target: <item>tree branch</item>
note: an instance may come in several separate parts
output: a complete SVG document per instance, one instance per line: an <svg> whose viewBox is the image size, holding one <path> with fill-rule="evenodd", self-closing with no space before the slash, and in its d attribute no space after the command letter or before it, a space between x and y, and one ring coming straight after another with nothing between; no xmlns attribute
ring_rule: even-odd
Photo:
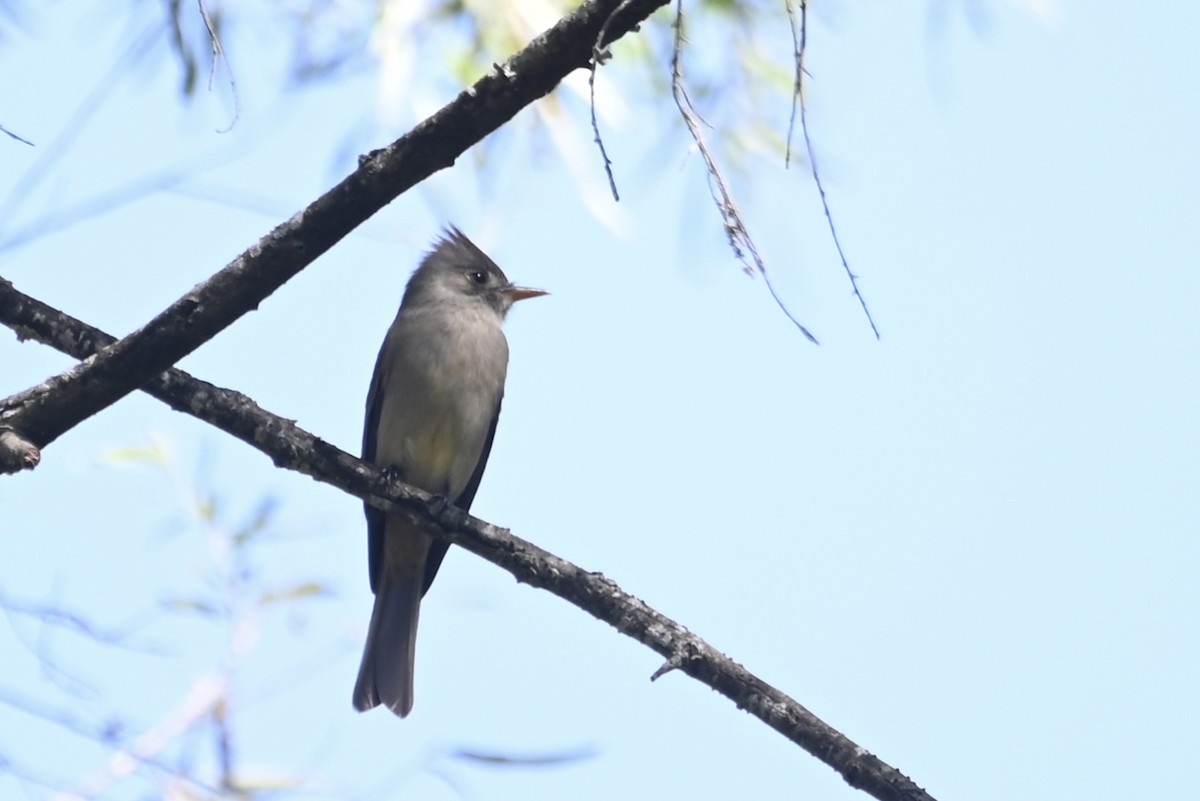
<svg viewBox="0 0 1200 801"><path fill-rule="evenodd" d="M26 446L42 448L79 423L133 391L253 309L279 287L397 196L437 171L451 166L463 152L509 120L525 106L548 93L571 71L588 65L598 42L601 47L631 31L667 0L591 0L563 19L397 141L360 159L359 167L329 191L260 240L212 277L187 293L143 327L62 374L0 402L0 431L13 431L25 453L22 457L0 453L0 472L36 465Z"/></svg>
<svg viewBox="0 0 1200 801"><path fill-rule="evenodd" d="M575 605L660 654L667 660L652 678L677 669L711 687L840 773L849 784L882 801L934 801L930 796L900 772L867 752L782 692L768 684L677 623L626 592L610 579L586 570L417 489L388 478L380 471L262 408L245 395L202 381L174 368L153 378L141 389L175 409L193 415L246 442L271 458L276 465L295 470L379 506L401 512L411 521L509 571L519 581L548 591ZM82 360L113 342L112 337L19 292L8 282L0 278L0 322L14 329L20 337L35 339Z"/></svg>

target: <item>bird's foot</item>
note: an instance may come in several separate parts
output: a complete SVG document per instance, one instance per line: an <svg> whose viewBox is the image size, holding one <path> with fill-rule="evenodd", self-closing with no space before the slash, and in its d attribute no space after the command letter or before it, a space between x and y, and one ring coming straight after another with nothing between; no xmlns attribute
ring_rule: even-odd
<svg viewBox="0 0 1200 801"><path fill-rule="evenodd" d="M451 500L448 496L441 494L434 494L428 503L427 507L433 515L439 517L452 508L456 508Z"/></svg>

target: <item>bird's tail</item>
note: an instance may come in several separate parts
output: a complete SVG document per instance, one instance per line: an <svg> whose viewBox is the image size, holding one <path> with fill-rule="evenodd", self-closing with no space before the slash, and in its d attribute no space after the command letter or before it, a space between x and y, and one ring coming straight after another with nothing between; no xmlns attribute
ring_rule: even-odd
<svg viewBox="0 0 1200 801"><path fill-rule="evenodd" d="M360 711L366 711L382 703L400 717L405 717L413 707L413 674L416 636L422 587L421 578L411 579L383 576L379 583L361 664L353 696L354 707Z"/></svg>

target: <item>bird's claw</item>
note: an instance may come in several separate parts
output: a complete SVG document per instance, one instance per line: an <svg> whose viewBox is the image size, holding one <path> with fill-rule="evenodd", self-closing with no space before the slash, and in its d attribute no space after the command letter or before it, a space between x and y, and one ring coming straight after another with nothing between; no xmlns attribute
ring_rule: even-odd
<svg viewBox="0 0 1200 801"><path fill-rule="evenodd" d="M428 508L433 515L440 516L454 505L448 496L441 494L434 494L428 504Z"/></svg>

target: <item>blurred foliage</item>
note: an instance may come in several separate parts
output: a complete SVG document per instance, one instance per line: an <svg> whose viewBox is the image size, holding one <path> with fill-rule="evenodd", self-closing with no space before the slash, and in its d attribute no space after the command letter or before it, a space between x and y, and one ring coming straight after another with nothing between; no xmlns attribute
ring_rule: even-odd
<svg viewBox="0 0 1200 801"><path fill-rule="evenodd" d="M0 43L12 29L23 28L24 17L27 12L27 3L23 0L0 0Z"/></svg>
<svg viewBox="0 0 1200 801"><path fill-rule="evenodd" d="M377 86L372 122L364 128L361 118L346 121L346 144L330 158L348 160L365 149L398 136L577 7L577 0L144 0L103 12L115 22L124 14L129 30L144 30L159 59L168 57L178 72L181 98L191 100L212 86L233 93L232 126L238 118L238 91L234 77L240 70L277 70L279 90L300 90L353 76L371 75ZM470 164L484 181L497 148L530 163L551 159L571 172L584 205L600 220L615 228L623 211L613 207L593 140L592 107L601 138L635 125L677 151L692 147L671 96L671 71L675 26L682 8L685 37L681 60L684 85L697 113L709 127L705 137L720 167L744 178L758 162L782 166L792 124L796 61L793 19L799 17L800 0L687 0L661 8L634 34L614 43L611 57L596 70L594 95L586 73L578 70L545 99L472 150ZM999 0L924 0L913 9L935 22L959 14L977 28ZM52 12L25 0L0 0L0 37L6 19L21 20L36 32L37 21ZM838 0L809 0L808 19L835 20L845 4ZM639 169L614 154L616 184L629 169ZM260 56L266 51L286 54L274 65ZM151 69L143 56L128 71ZM1006 0L1011 4L1032 6L1040 0ZM666 166L670 159L652 159L651 164Z"/></svg>
<svg viewBox="0 0 1200 801"><path fill-rule="evenodd" d="M587 760L597 756L597 751L593 748L583 748L564 752L528 755L523 756L496 752L484 752L467 749L456 749L447 754L450 758L500 768L518 767L517 768L558 766Z"/></svg>
<svg viewBox="0 0 1200 801"><path fill-rule="evenodd" d="M101 688L126 683L132 674L147 684L175 685L183 691L174 696L147 695L136 710L106 700L107 692L94 692L85 707L71 686L58 687L59 698L42 700L0 691L0 725L31 716L56 728L63 747L49 754L44 747L26 754L11 740L0 754L0 772L80 798L129 797L130 790L144 797L204 799L248 799L278 794L301 783L287 768L263 774L261 767L246 768L253 760L235 746L248 694L241 675L249 667L261 671L265 662L259 646L265 637L302 639L289 622L308 613L304 605L330 593L324 583L314 578L280 578L277 551L290 538L277 521L277 504L269 495L251 502L248 512L233 512L222 487L203 477L204 470L182 468L169 442L158 437L147 444L114 448L99 459L98 467L130 471L150 478L147 491L162 494L164 487L175 500L176 512L163 532L163 541L146 553L162 576L173 576L160 587L145 587L146 602L165 592L135 626L117 627L84 618L53 601L33 603L0 595L0 611L23 618L28 643L42 643L48 630L71 632L74 641L36 652L45 673L73 677L74 683ZM100 747L109 757L79 758L75 744L81 740ZM122 651L119 660L84 658L98 646ZM104 616L102 603L89 607L88 615ZM165 674L188 677L183 683L164 680Z"/></svg>
<svg viewBox="0 0 1200 801"><path fill-rule="evenodd" d="M519 49L579 4L560 0L262 0L262 4L207 0L202 4L217 31L253 27L255 35L237 38L244 43L285 30L291 56L281 84L302 86L364 71L375 71L380 83L379 114L395 128L412 124ZM687 89L705 120L720 132L717 143L739 165L751 152L782 156L793 81L793 47L784 0L693 0L684 5L690 50L686 58ZM676 115L670 100L670 67L676 11L672 4L653 15L638 35L626 37L614 46L615 56L599 70L596 109L601 128L664 113ZM173 54L180 70L182 93L189 98L196 92L199 76L213 70L207 27L194 1L165 0ZM560 86L536 114L536 127L554 127L549 136L529 139L535 148L548 143L568 162L567 141L589 140L586 85L569 81ZM229 60L234 66L252 55L224 42ZM249 13L253 5L266 6L266 13ZM683 131L674 124L665 130Z"/></svg>
<svg viewBox="0 0 1200 801"><path fill-rule="evenodd" d="M17 690L0 681L0 731L22 731L32 723L46 731L26 742L8 737L0 743L0 776L8 774L30 788L29 797L202 799L206 801L244 801L261 798L337 798L348 794L326 786L303 752L284 764L261 753L263 720L271 720L270 699L298 687L327 661L344 657L346 643L328 627L327 608L312 606L334 595L325 580L292 570L287 550L305 537L289 531L272 496L250 497L216 478L218 465L182 464L173 442L157 437L148 443L117 447L97 458L94 468L124 471L149 494L171 497L172 513L144 555L161 583L132 587L130 597L144 596L149 611L120 626L104 620L115 614L106 598L87 605L85 614L69 610L57 597L32 601L0 593L0 611L50 680ZM457 770L465 766L536 770L582 762L598 755L594 746L565 747L542 752L481 751L455 744L424 748L402 769L388 768L393 790L424 775L458 787ZM308 623L326 626L313 636ZM318 729L312 735L317 743L327 735ZM280 659L280 648L296 649ZM136 700L127 691L133 682Z"/></svg>

